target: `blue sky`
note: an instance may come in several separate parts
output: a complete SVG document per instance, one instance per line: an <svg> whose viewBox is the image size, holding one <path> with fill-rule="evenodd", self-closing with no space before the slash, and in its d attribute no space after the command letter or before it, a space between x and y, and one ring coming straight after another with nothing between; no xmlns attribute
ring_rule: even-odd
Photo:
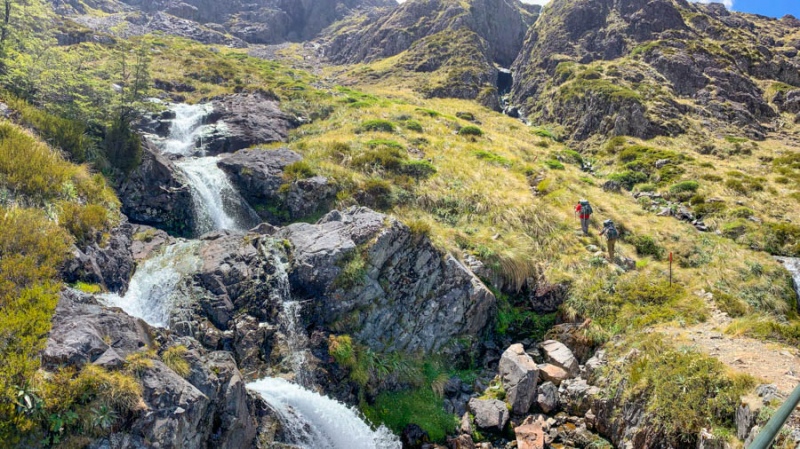
<svg viewBox="0 0 800 449"><path fill-rule="evenodd" d="M781 17L787 14L791 14L800 19L800 0L716 0L717 2L725 4L727 8L737 11L761 14L766 16ZM525 3L538 4L542 5L547 3L551 0L521 0ZM689 0L705 3L709 3L711 0ZM405 0L398 0L402 4Z"/></svg>

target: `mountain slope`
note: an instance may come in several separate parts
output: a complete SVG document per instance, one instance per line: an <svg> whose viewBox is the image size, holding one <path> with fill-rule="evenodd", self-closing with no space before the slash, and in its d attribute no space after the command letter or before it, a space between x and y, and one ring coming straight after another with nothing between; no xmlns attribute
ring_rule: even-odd
<svg viewBox="0 0 800 449"><path fill-rule="evenodd" d="M336 64L376 63L381 60L392 61L381 65L387 69L376 76L383 78L392 74L407 75L418 80L417 89L427 96L475 99L490 107L498 108L496 94L497 70L494 66L507 67L513 62L522 46L526 30L535 20L539 8L527 6L516 0L410 0L387 14L357 17L336 25L327 31L325 37L325 56Z"/></svg>
<svg viewBox="0 0 800 449"><path fill-rule="evenodd" d="M648 138L658 135L675 135L691 131L684 117L692 117L702 122L760 139L773 128L782 111L797 112L795 106L787 106L782 100L785 93L800 88L800 63L797 59L799 22L791 17L776 20L752 15L729 12L719 5L702 5L679 0L580 0L576 1L554 0L527 36L525 45L514 65L513 101L530 114L532 120L563 124L571 137L582 140L594 134L627 135Z"/></svg>

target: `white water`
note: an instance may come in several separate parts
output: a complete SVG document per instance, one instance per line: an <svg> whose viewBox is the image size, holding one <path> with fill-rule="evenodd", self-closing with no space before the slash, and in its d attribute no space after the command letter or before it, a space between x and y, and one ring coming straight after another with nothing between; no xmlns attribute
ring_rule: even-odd
<svg viewBox="0 0 800 449"><path fill-rule="evenodd" d="M248 388L260 394L278 415L288 439L285 443L296 445L304 449L399 449L401 445L399 439L383 426L374 431L362 418L358 412L337 401L310 391L288 381L277 378L266 378L246 385Z"/></svg>
<svg viewBox="0 0 800 449"><path fill-rule="evenodd" d="M176 290L181 279L199 270L201 261L197 253L200 243L196 241L179 241L165 248L158 254L140 264L130 282L128 290L124 296L113 294L105 294L100 296L110 306L119 307L130 315L141 319L153 326L166 328L169 324L169 314L176 304Z"/></svg>
<svg viewBox="0 0 800 449"><path fill-rule="evenodd" d="M166 139L158 143L163 153L186 156L203 155L202 148L197 146L203 133L206 129L203 122L205 118L213 110L210 104L191 105L187 104L176 104L171 106L171 110L176 113L176 118L172 120L169 135Z"/></svg>
<svg viewBox="0 0 800 449"><path fill-rule="evenodd" d="M791 274L793 278L795 290L797 294L798 298L798 306L800 306L800 258L780 257L776 257L784 266Z"/></svg>
<svg viewBox="0 0 800 449"><path fill-rule="evenodd" d="M202 146L201 137L209 127L203 121L211 111L211 106L202 104L198 105L177 104L171 106L171 110L176 114L176 118L172 120L169 135L166 139L154 141L164 154L183 156L180 160L176 161L176 165L185 175L191 187L196 219L195 233L199 235L215 230L246 230L259 222L258 216L235 189L225 173L217 165L218 157L205 157L205 152Z"/></svg>

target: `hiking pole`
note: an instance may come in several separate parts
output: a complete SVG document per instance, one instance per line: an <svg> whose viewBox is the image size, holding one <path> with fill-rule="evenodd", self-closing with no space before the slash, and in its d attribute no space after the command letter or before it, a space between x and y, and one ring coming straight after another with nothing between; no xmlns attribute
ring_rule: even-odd
<svg viewBox="0 0 800 449"><path fill-rule="evenodd" d="M800 400L800 384L793 391L787 399L781 406L758 434L754 441L748 447L748 449L765 449L769 448L774 439L797 405Z"/></svg>
<svg viewBox="0 0 800 449"><path fill-rule="evenodd" d="M669 254L669 283L670 287L672 286L672 282L673 272L672 268L673 262L673 254L671 251Z"/></svg>

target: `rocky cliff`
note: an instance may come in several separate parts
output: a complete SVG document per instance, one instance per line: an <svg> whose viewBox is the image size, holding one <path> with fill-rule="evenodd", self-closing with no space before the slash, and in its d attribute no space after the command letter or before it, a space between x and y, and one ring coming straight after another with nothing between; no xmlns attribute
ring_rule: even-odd
<svg viewBox="0 0 800 449"><path fill-rule="evenodd" d="M326 27L356 11L378 7L393 7L397 4L391 0L262 0L251 2L238 0L221 2L209 0L108 0L84 2L71 0L53 0L53 4L61 14L80 15L79 22L87 26L115 32L110 25L127 22L138 27L141 34L154 31L160 31L196 39L206 43L238 43L224 35L229 34L237 39L239 44L247 43L258 44L274 44L289 41L298 42L313 39ZM102 17L89 15L92 9L100 10L113 15Z"/></svg>
<svg viewBox="0 0 800 449"><path fill-rule="evenodd" d="M533 121L563 124L573 138L584 139L595 133L650 138L657 135L673 135L689 131L684 117L692 116L705 123L742 130L752 137L760 139L787 107L781 101L785 93L800 88L800 65L796 57L800 43L797 39L798 21L791 17L776 19L730 12L720 5L706 5L677 0L582 0L576 1L554 0L528 34L523 49L514 64L513 102L529 113Z"/></svg>

